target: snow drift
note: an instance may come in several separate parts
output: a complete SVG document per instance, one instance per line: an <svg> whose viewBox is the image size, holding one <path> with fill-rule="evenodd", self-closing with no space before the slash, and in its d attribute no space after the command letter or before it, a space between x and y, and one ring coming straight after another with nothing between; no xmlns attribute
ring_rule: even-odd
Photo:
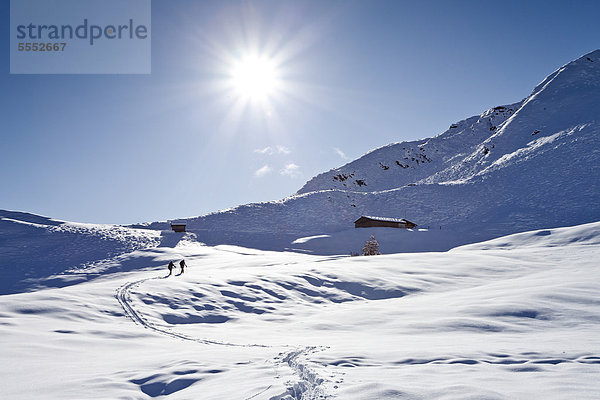
<svg viewBox="0 0 600 400"><path fill-rule="evenodd" d="M48 282L42 284L41 280L70 269L84 269L99 260L113 257L133 251L159 245L161 241L161 232L135 229L112 225L85 224L62 221L27 213L0 210L0 272L2 279L0 286L0 294L15 293L34 288L40 285L47 286ZM81 279L87 280L98 275L89 274L89 270L84 274L72 276L72 283Z"/></svg>

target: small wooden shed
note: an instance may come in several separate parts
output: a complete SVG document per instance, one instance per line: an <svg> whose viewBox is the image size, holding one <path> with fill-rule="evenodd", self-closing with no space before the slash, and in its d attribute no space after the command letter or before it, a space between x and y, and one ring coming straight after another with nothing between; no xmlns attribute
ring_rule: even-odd
<svg viewBox="0 0 600 400"><path fill-rule="evenodd" d="M171 229L175 232L186 232L186 222L182 221L171 221L170 226L171 224Z"/></svg>
<svg viewBox="0 0 600 400"><path fill-rule="evenodd" d="M366 216L362 216L355 221L355 228L382 227L387 227L407 229L411 229L417 226L417 224L402 218L402 219L382 217Z"/></svg>

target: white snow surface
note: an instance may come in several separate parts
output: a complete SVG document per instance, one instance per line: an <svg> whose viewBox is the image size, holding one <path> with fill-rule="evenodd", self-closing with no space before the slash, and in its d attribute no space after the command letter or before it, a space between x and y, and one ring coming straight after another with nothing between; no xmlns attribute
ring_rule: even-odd
<svg viewBox="0 0 600 400"><path fill-rule="evenodd" d="M21 286L25 291L0 296L0 398L16 399L304 399L596 399L600 388L600 288L600 221L579 226L522 233L436 253L409 253L368 257L324 256L258 250L226 245L210 247L198 242L195 234L164 233L146 248L138 248L141 233L120 227L103 227L104 233L135 249L67 269L43 280L39 272L36 286ZM95 251L99 239L89 239L100 227L88 226L77 234L80 252ZM62 240L40 228L28 233L31 243ZM186 259L188 270L167 277L166 263ZM24 229L47 220L21 215L31 221L18 224ZM44 252L29 253L36 265L44 266ZM3 274L18 274L2 256ZM5 255L6 238L0 248Z"/></svg>
<svg viewBox="0 0 600 400"><path fill-rule="evenodd" d="M92 275L90 266L99 260L112 257L139 249L158 246L165 235L158 231L135 229L112 225L85 224L63 221L21 212L0 210L0 272L2 276L0 283L0 294L14 293L35 288L40 284L40 279L46 279L53 274L60 273L68 269L86 269L86 274L72 274L71 280L92 279L99 274Z"/></svg>
<svg viewBox="0 0 600 400"><path fill-rule="evenodd" d="M392 144L371 151L355 161L312 178L293 196L277 201L244 205L187 220L187 227L207 244L232 244L269 250L291 249L319 254L347 254L365 239L365 231L351 233L353 222L363 214L407 219L423 227L430 227L430 237L424 240L406 239L405 232L383 233L388 239L381 252L442 251L457 246L530 230L582 224L600 219L600 73L600 50L596 50L558 69L535 88L530 96L516 103L492 108L479 115L452 124L448 130L433 138ZM331 240L313 240L289 246L296 238L330 234ZM167 229L165 222L136 225L152 229Z"/></svg>

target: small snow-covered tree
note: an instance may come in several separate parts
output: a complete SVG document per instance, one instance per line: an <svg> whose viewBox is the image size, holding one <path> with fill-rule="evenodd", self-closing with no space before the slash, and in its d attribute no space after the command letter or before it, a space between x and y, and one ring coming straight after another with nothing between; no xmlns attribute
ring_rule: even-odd
<svg viewBox="0 0 600 400"><path fill-rule="evenodd" d="M366 241L362 250L362 254L365 256L376 255L382 255L379 251L379 244L373 235L371 235L370 240Z"/></svg>

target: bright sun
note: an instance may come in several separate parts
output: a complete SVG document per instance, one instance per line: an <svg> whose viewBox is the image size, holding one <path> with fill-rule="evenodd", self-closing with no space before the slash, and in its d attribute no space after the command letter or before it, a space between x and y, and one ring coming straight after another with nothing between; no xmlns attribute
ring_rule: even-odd
<svg viewBox="0 0 600 400"><path fill-rule="evenodd" d="M253 56L246 56L235 63L232 69L231 77L233 87L240 96L254 100L265 100L274 95L278 85L278 72L275 63L271 60L265 57Z"/></svg>

